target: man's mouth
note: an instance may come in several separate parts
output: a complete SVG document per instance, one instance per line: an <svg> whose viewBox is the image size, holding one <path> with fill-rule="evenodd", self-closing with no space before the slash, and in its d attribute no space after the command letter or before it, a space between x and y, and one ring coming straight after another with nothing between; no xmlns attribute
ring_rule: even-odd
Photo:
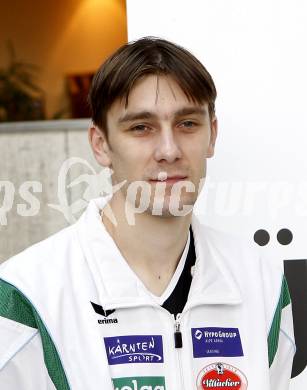
<svg viewBox="0 0 307 390"><path fill-rule="evenodd" d="M175 174L169 175L165 172L160 172L157 177L157 178L150 179L150 182L155 183L159 183L174 184L177 182L182 181L187 179L187 176L180 174Z"/></svg>

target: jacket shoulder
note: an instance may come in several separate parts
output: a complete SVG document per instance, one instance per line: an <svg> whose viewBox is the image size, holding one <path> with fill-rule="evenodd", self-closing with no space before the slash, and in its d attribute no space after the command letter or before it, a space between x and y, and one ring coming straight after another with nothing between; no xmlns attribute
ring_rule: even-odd
<svg viewBox="0 0 307 390"><path fill-rule="evenodd" d="M252 241L248 240L248 238L244 236L228 232L214 228L205 224L203 224L198 221L196 227L200 240L205 242L211 248L220 254L226 262L229 261L234 266L239 263L241 264L247 263L250 267L253 264L258 267L261 261L260 254Z"/></svg>
<svg viewBox="0 0 307 390"><path fill-rule="evenodd" d="M220 261L224 269L228 270L229 275L233 277L241 287L243 291L250 291L253 285L259 292L261 292L270 312L273 312L280 295L284 282L284 278L283 263L281 259L275 259L272 255L268 256L258 249L252 240L244 236L240 236L215 229L203 224L198 225L199 238L209 248L209 252L214 255L215 259Z"/></svg>
<svg viewBox="0 0 307 390"><path fill-rule="evenodd" d="M78 254L78 241L75 232L74 224L62 230L42 241L33 245L16 255L2 263L0 267L0 278L9 282L12 280L22 280L27 281L41 285L45 276L47 278L62 271L67 265L71 257L69 254L73 252Z"/></svg>

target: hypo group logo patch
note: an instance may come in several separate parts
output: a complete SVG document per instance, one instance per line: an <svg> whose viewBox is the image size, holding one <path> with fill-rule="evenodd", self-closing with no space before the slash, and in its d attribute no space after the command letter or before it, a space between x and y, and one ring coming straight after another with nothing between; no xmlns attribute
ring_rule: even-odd
<svg viewBox="0 0 307 390"><path fill-rule="evenodd" d="M209 365L203 368L199 374L197 378L197 390L215 389L230 390L246 390L248 386L247 378L245 376L239 369L228 364L218 362Z"/></svg>
<svg viewBox="0 0 307 390"><path fill-rule="evenodd" d="M133 377L117 378L113 378L114 390L166 390L165 385L165 381L164 377L157 377L159 376L152 377L149 376L145 377Z"/></svg>
<svg viewBox="0 0 307 390"><path fill-rule="evenodd" d="M131 336L105 337L104 340L108 361L110 365L133 363L164 363L162 336L158 335L133 335Z"/></svg>
<svg viewBox="0 0 307 390"><path fill-rule="evenodd" d="M193 345L193 354L194 358L213 357L221 356L228 357L243 356L243 352L239 330L236 328L227 328L210 327L206 328L193 328L191 329Z"/></svg>

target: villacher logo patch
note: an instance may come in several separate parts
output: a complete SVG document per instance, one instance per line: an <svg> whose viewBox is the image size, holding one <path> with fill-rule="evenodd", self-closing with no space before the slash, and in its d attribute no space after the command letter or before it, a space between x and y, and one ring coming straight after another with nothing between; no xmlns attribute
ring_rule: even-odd
<svg viewBox="0 0 307 390"><path fill-rule="evenodd" d="M111 310L104 310L102 306L91 302L91 304L95 312L100 315L106 318L103 319L98 319L98 323L101 324L111 324L118 323L118 319L116 318L107 318L108 317L115 312L115 309Z"/></svg>
<svg viewBox="0 0 307 390"><path fill-rule="evenodd" d="M198 375L197 380L197 390L215 389L232 390L246 390L248 386L248 381L244 374L237 368L225 363L217 362L204 367Z"/></svg>

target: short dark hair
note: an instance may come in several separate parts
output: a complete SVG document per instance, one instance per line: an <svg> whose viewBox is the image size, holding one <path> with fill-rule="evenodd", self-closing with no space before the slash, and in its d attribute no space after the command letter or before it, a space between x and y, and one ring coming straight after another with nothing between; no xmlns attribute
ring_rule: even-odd
<svg viewBox="0 0 307 390"><path fill-rule="evenodd" d="M121 47L102 64L94 76L89 95L89 102L92 114L92 119L95 125L96 125L107 134L107 113L109 108L117 98L126 98L126 107L128 103L129 94L137 80L144 76L153 74L160 75L170 75L179 85L188 99L201 104L208 103L209 114L212 118L215 112L216 89L212 77L200 61L186 49L178 45L166 40L154 37L145 37L140 39L126 44Z"/></svg>

